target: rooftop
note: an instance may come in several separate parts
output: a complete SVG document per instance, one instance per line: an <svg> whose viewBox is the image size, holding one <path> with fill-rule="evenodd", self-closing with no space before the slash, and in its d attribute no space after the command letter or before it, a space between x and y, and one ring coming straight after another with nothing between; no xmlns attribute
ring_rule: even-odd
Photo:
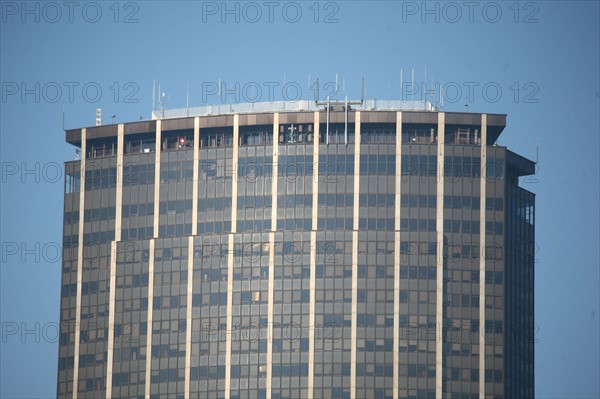
<svg viewBox="0 0 600 399"><path fill-rule="evenodd" d="M217 115L280 112L317 111L324 110L324 105L317 105L314 101L302 100L297 101L282 101L251 103L220 104L186 108L168 109L156 109L152 111L152 120L161 119L169 119L187 117ZM378 100L375 99L371 100L365 100L360 106L352 105L350 109L355 110L386 111L425 111L434 112L438 110L428 101L379 100ZM331 100L332 111L337 110L337 108L344 105L344 101L336 100ZM353 104L360 103L360 101L348 101L349 104Z"/></svg>
<svg viewBox="0 0 600 399"><path fill-rule="evenodd" d="M332 100L318 102L303 100L299 101L282 101L254 103L221 104L175 109L153 109L151 119L114 124L104 124L85 128L87 140L106 139L116 140L119 125L123 125L125 138L141 134L154 135L158 119L162 121L162 131L166 133L194 129L194 119L198 117L200 130L224 127L231 127L234 123L234 115L239 115L239 126L264 125L273 125L273 113L280 113L279 123L283 125L291 123L312 123L314 113L319 111L321 124L329 121L334 124L354 123L354 111L363 111L362 123L383 123L396 124L396 111L403 111L403 124L438 125L438 112L443 112L429 102L424 101L381 100L347 101ZM475 132L481 129L481 113L465 112L445 112L445 125L454 129L471 129ZM488 145L494 144L506 125L506 114L487 114ZM66 142L79 147L81 144L82 128L66 129Z"/></svg>

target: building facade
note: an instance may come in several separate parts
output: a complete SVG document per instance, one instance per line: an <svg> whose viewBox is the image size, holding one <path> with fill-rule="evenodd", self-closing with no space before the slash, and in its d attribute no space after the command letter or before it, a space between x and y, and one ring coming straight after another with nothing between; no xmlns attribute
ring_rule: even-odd
<svg viewBox="0 0 600 399"><path fill-rule="evenodd" d="M506 124L506 115L441 112L426 104L386 103L351 109L322 109L278 103L171 111L153 115L153 120L68 130L65 140L80 149L81 160L66 163L61 313L57 395L61 398L443 398L534 398L534 195L519 186L519 177L534 174L534 163L495 143Z"/></svg>

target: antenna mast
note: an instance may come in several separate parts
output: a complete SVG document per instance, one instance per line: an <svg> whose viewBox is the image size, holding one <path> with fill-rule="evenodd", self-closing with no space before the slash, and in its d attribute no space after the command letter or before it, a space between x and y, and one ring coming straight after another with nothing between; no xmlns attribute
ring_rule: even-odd
<svg viewBox="0 0 600 399"><path fill-rule="evenodd" d="M347 95L343 101L335 100L332 101L328 95L326 101L319 101L319 88L318 79L317 77L316 97L315 106L325 106L327 119L326 128L326 144L329 144L329 130L330 112L335 109L335 110L344 111L345 119L344 127L345 125L344 134L345 144L348 145L348 113L351 108L351 105L364 105L364 99L365 88L364 84L364 76L362 79L362 92L360 101L348 101ZM337 82L337 73L336 76L336 92L338 87Z"/></svg>
<svg viewBox="0 0 600 399"><path fill-rule="evenodd" d="M152 102L152 111L156 110L155 109L155 101L156 87L155 78L153 81Z"/></svg>
<svg viewBox="0 0 600 399"><path fill-rule="evenodd" d="M424 98L424 102L428 101L427 100L427 66L425 63L424 72L424 86L423 90Z"/></svg>

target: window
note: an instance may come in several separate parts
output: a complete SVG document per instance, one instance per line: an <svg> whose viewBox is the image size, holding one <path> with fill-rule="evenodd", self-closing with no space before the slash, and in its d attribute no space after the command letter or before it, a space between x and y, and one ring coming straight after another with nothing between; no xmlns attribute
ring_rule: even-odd
<svg viewBox="0 0 600 399"><path fill-rule="evenodd" d="M156 133L147 133L146 134L126 135L124 139L124 154L135 153L146 153L155 152L156 138Z"/></svg>
<svg viewBox="0 0 600 399"><path fill-rule="evenodd" d="M162 132L162 151L183 150L190 149L194 149L194 134L193 130L180 130L178 131L166 131Z"/></svg>

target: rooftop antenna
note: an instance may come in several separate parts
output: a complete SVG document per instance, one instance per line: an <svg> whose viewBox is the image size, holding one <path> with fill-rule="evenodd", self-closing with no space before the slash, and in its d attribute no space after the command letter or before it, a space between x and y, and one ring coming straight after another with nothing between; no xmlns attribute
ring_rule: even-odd
<svg viewBox="0 0 600 399"><path fill-rule="evenodd" d="M403 100L403 71L401 66L400 77L400 100Z"/></svg>
<svg viewBox="0 0 600 399"><path fill-rule="evenodd" d="M255 87L253 85L252 87L252 95L257 94L256 91ZM256 102L255 97L252 97L253 101L251 101L252 107L252 111L253 109L254 103Z"/></svg>
<svg viewBox="0 0 600 399"><path fill-rule="evenodd" d="M218 111L216 112L220 113L220 107L222 102L221 93L221 79L219 76L218 81L218 98L217 107Z"/></svg>
<svg viewBox="0 0 600 399"><path fill-rule="evenodd" d="M412 68L411 77L411 101L414 101L414 67Z"/></svg>
<svg viewBox="0 0 600 399"><path fill-rule="evenodd" d="M219 105L222 101L221 96L221 78L218 78L218 91L219 101Z"/></svg>
<svg viewBox="0 0 600 399"><path fill-rule="evenodd" d="M317 77L316 82L315 99L315 103L319 103L320 99L319 98L319 80Z"/></svg>
<svg viewBox="0 0 600 399"><path fill-rule="evenodd" d="M364 104L365 93L365 89L364 76L362 79L362 83L361 100L361 106L363 102Z"/></svg>
<svg viewBox="0 0 600 399"><path fill-rule="evenodd" d="M436 102L435 103L436 108L438 105L436 95L435 97L436 88L435 81L434 83L433 77L431 77L431 81L432 83L431 88L432 86L431 92L432 102Z"/></svg>
<svg viewBox="0 0 600 399"><path fill-rule="evenodd" d="M428 101L427 100L427 66L425 63L424 70L424 89L423 87L424 102ZM423 96L422 97L423 99Z"/></svg>
<svg viewBox="0 0 600 399"><path fill-rule="evenodd" d="M186 116L189 116L189 81L186 81Z"/></svg>
<svg viewBox="0 0 600 399"><path fill-rule="evenodd" d="M362 82L362 95L360 101L348 101L347 95L343 101L335 100L332 101L329 95L325 101L319 101L318 87L319 89L318 79L316 80L317 88L315 104L317 106L325 106L326 112L326 138L325 143L329 145L329 133L330 113L335 107L335 111L344 111L345 119L344 139L347 146L348 142L348 113L351 105L363 105L365 93L364 76ZM337 87L337 73L336 75L336 89Z"/></svg>
<svg viewBox="0 0 600 399"><path fill-rule="evenodd" d="M156 96L156 79L152 79L152 110L153 112L156 108L155 98Z"/></svg>
<svg viewBox="0 0 600 399"><path fill-rule="evenodd" d="M335 91L336 97L339 91L338 80L338 73L336 73L335 78Z"/></svg>

